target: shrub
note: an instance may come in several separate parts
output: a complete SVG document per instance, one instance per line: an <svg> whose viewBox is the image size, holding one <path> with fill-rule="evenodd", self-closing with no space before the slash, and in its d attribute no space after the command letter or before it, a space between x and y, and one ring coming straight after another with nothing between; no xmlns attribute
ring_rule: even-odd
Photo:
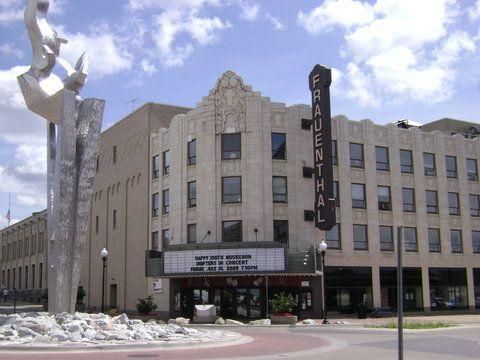
<svg viewBox="0 0 480 360"><path fill-rule="evenodd" d="M77 294L76 303L79 304L83 303L83 300L86 295L86 291L82 288L84 287L78 287Z"/></svg>
<svg viewBox="0 0 480 360"><path fill-rule="evenodd" d="M273 298L269 302L273 312L276 314L287 314L291 312L292 310L296 305L296 303L292 295L293 294L285 294L284 292L280 292L280 293L275 294Z"/></svg>
<svg viewBox="0 0 480 360"><path fill-rule="evenodd" d="M136 307L137 311L141 314L148 314L157 309L158 307L153 301L153 297L154 296L150 295L145 298L141 299L139 297L138 301L139 301L136 305Z"/></svg>

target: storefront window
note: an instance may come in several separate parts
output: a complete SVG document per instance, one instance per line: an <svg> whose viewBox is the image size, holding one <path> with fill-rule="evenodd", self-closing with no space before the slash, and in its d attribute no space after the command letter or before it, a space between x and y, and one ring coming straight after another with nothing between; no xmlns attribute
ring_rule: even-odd
<svg viewBox="0 0 480 360"><path fill-rule="evenodd" d="M403 268L403 283L404 291L403 306L405 311L416 311L423 310L422 285L422 279L421 268ZM380 274L381 300L381 307L386 308L390 308L393 310L397 310L397 269L392 267L380 267Z"/></svg>
<svg viewBox="0 0 480 360"><path fill-rule="evenodd" d="M432 311L441 310L451 310L468 309L467 286L466 272L465 268L429 268L430 298L430 306Z"/></svg>

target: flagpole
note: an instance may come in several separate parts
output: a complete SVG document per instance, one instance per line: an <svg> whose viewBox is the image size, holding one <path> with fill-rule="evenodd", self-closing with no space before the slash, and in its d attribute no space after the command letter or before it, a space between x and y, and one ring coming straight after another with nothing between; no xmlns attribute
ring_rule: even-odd
<svg viewBox="0 0 480 360"><path fill-rule="evenodd" d="M10 226L11 212L11 193L9 193L9 201L8 216L8 225L6 226Z"/></svg>

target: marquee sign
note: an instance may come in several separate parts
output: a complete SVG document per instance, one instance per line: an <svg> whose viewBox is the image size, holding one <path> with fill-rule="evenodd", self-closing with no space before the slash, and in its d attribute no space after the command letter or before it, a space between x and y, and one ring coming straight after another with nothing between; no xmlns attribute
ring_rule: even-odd
<svg viewBox="0 0 480 360"><path fill-rule="evenodd" d="M331 70L323 66L317 64L310 73L309 78L309 86L311 91L312 103L313 137L315 198L314 210L315 214L315 226L320 229L326 231L331 229L336 224L335 213L335 202L333 191L332 141L331 126L330 101L329 89L331 82Z"/></svg>
<svg viewBox="0 0 480 360"><path fill-rule="evenodd" d="M276 271L281 272L285 271L285 250L282 248L244 248L240 249L222 249L200 250L170 251L165 251L164 256L164 273L167 275L171 274L218 273L261 272L265 271L274 272Z"/></svg>

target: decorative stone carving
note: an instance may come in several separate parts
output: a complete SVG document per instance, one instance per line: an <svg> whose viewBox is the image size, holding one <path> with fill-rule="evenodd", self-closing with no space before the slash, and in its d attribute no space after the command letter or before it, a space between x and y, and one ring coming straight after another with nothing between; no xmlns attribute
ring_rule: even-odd
<svg viewBox="0 0 480 360"><path fill-rule="evenodd" d="M195 166L191 166L187 168L187 177L189 180L195 177L196 175L196 168Z"/></svg>
<svg viewBox="0 0 480 360"><path fill-rule="evenodd" d="M367 215L366 211L362 210L355 209L353 212L353 220L356 221L360 221L366 223L367 221Z"/></svg>
<svg viewBox="0 0 480 360"><path fill-rule="evenodd" d="M386 144L388 144L388 129L383 127L377 126L375 126L375 139L377 143Z"/></svg>
<svg viewBox="0 0 480 360"><path fill-rule="evenodd" d="M187 122L187 130L189 134L195 134L196 132L196 121L193 119L189 119Z"/></svg>
<svg viewBox="0 0 480 360"><path fill-rule="evenodd" d="M168 228L169 223L169 219L168 215L166 215L162 217L162 228L166 228L166 227Z"/></svg>
<svg viewBox="0 0 480 360"><path fill-rule="evenodd" d="M427 216L427 222L428 226L435 227L439 227L439 222L438 217L430 215L431 216Z"/></svg>
<svg viewBox="0 0 480 360"><path fill-rule="evenodd" d="M235 132L242 132L246 130L246 89L242 79L238 75L231 71L226 71L218 80L214 91L215 107L215 124L216 134L225 132L225 123L232 124L235 128Z"/></svg>
<svg viewBox="0 0 480 360"><path fill-rule="evenodd" d="M164 176L162 179L162 185L166 190L169 186L169 176Z"/></svg>
<svg viewBox="0 0 480 360"><path fill-rule="evenodd" d="M352 181L360 181L364 182L365 180L365 175L363 171L352 169L351 172L351 177Z"/></svg>
<svg viewBox="0 0 480 360"><path fill-rule="evenodd" d="M223 205L222 208L222 218L228 218L232 217L241 216L241 205Z"/></svg>
<svg viewBox="0 0 480 360"><path fill-rule="evenodd" d="M434 135L432 135L427 133L423 133L421 134L422 138L422 141L424 150L427 150L434 151Z"/></svg>
<svg viewBox="0 0 480 360"><path fill-rule="evenodd" d="M462 224L461 223L461 219L458 217L450 217L450 226L453 228L460 228Z"/></svg>
<svg viewBox="0 0 480 360"><path fill-rule="evenodd" d="M187 221L190 221L188 222L195 220L196 216L196 209L194 208L190 208L192 209L187 209Z"/></svg>
<svg viewBox="0 0 480 360"><path fill-rule="evenodd" d="M411 143L412 135L408 130L403 130L405 131L399 131L399 135L400 145L403 146L407 147L411 147Z"/></svg>
<svg viewBox="0 0 480 360"><path fill-rule="evenodd" d="M273 215L276 216L286 216L287 214L287 206L283 205L274 205L273 210Z"/></svg>
<svg viewBox="0 0 480 360"><path fill-rule="evenodd" d="M230 161L226 161L222 162L222 174L223 176L234 175L239 175L241 171L240 165L241 167L241 165L239 160L228 160Z"/></svg>
<svg viewBox="0 0 480 360"><path fill-rule="evenodd" d="M272 112L272 127L280 128L284 129L286 124L285 123L285 113L283 112Z"/></svg>
<svg viewBox="0 0 480 360"><path fill-rule="evenodd" d="M455 141L456 140L445 137L444 142L445 151L450 153L453 154L455 153Z"/></svg>
<svg viewBox="0 0 480 360"><path fill-rule="evenodd" d="M273 164L273 173L276 175L281 175L286 176L287 169L286 168L286 162L282 161L274 161Z"/></svg>

